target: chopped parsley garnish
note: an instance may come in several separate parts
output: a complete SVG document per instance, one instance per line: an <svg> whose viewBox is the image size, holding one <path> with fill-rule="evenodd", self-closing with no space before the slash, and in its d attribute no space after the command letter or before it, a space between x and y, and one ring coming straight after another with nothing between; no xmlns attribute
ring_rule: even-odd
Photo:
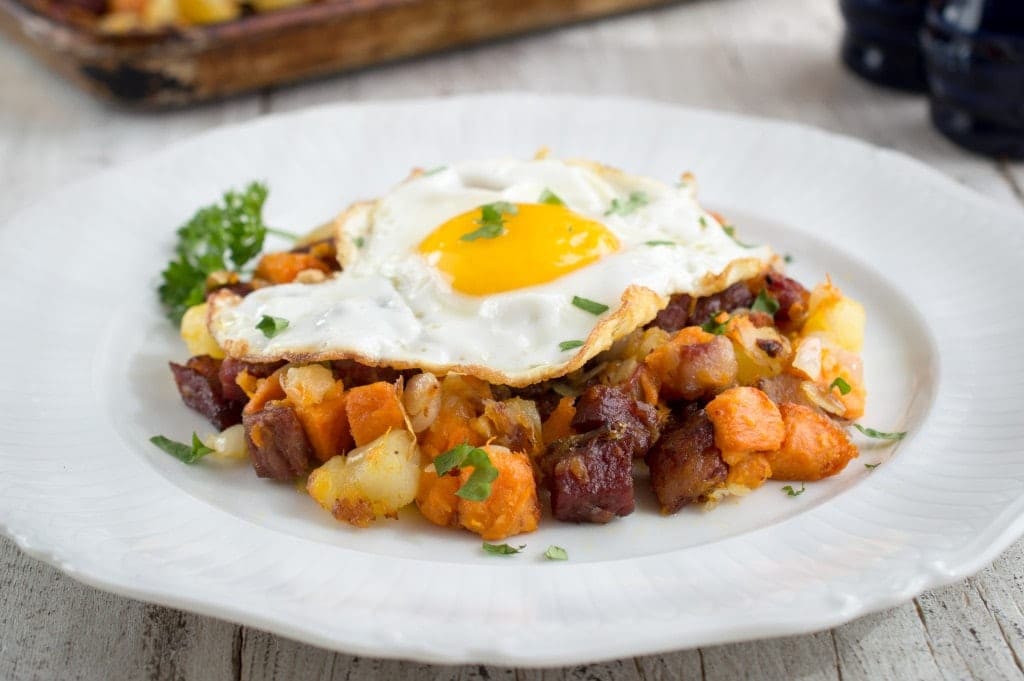
<svg viewBox="0 0 1024 681"><path fill-rule="evenodd" d="M568 552L563 548L555 545L551 545L545 550L544 555L548 560L561 561L568 560Z"/></svg>
<svg viewBox="0 0 1024 681"><path fill-rule="evenodd" d="M605 312L609 309L609 306L578 296L574 296L572 300L573 305L585 311L595 315L599 315Z"/></svg>
<svg viewBox="0 0 1024 681"><path fill-rule="evenodd" d="M794 257L790 254L788 254L788 253L784 255L783 259L786 264L790 264L794 261Z"/></svg>
<svg viewBox="0 0 1024 681"><path fill-rule="evenodd" d="M505 215L517 215L518 209L514 204L502 201L480 206L481 213L476 222L478 228L461 236L460 239L464 241L474 241L480 238L486 238L491 239L500 236L504 233Z"/></svg>
<svg viewBox="0 0 1024 681"><path fill-rule="evenodd" d="M903 439L906 435L906 431L900 432L885 432L865 427L855 422L853 426L864 435L871 438L898 441Z"/></svg>
<svg viewBox="0 0 1024 681"><path fill-rule="evenodd" d="M485 552L494 555L511 555L520 553L524 549L526 548L526 545L521 545L517 547L514 547L506 543L500 544L491 544L483 541L482 547Z"/></svg>
<svg viewBox="0 0 1024 681"><path fill-rule="evenodd" d="M726 332L730 316L726 313L718 313L702 325L701 327L705 332L717 335L722 335Z"/></svg>
<svg viewBox="0 0 1024 681"><path fill-rule="evenodd" d="M645 192L635 191L630 193L628 199L622 200L617 198L613 200L610 207L605 213L605 215L610 215L614 214L625 215L632 213L638 208L647 204L649 200Z"/></svg>
<svg viewBox="0 0 1024 681"><path fill-rule="evenodd" d="M701 215L700 217L699 215L699 222L702 228L706 228L707 226L707 221L705 216Z"/></svg>
<svg viewBox="0 0 1024 681"><path fill-rule="evenodd" d="M852 388L848 382L841 377L837 377L830 385L830 389L838 389L841 395L846 395L851 392Z"/></svg>
<svg viewBox="0 0 1024 681"><path fill-rule="evenodd" d="M549 189L545 188L542 192L539 198L539 203L543 204L559 206L565 206L564 202L562 199Z"/></svg>
<svg viewBox="0 0 1024 681"><path fill-rule="evenodd" d="M722 227L723 231L739 246L748 249L756 247L751 244L747 244L741 241L736 237L735 232L735 227L730 224L723 224Z"/></svg>
<svg viewBox="0 0 1024 681"><path fill-rule="evenodd" d="M434 459L434 466L438 476L446 475L455 468L468 467L473 467L473 472L464 484L456 492L457 496L472 501L484 501L491 495L491 483L498 477L499 471L491 462L485 450L464 443L456 446Z"/></svg>
<svg viewBox="0 0 1024 681"><path fill-rule="evenodd" d="M559 343L559 349L562 351L566 351L581 347L585 344L582 340L567 340Z"/></svg>
<svg viewBox="0 0 1024 681"><path fill-rule="evenodd" d="M877 463L872 463L874 464L864 464L864 467L869 470L873 470L879 466L881 464Z"/></svg>
<svg viewBox="0 0 1024 681"><path fill-rule="evenodd" d="M215 450L205 446L194 431L191 446L170 439L160 435L150 438L150 442L165 452L173 456L186 464L192 464Z"/></svg>
<svg viewBox="0 0 1024 681"><path fill-rule="evenodd" d="M199 209L189 221L177 230L178 242L175 248L175 256L162 272L162 282L157 291L171 321L179 323L187 308L203 303L206 295L206 279L211 273L227 270L239 271L262 250L268 227L263 221L262 210L268 194L267 186L258 182L252 182L241 192L230 190L225 193L221 202Z"/></svg>
<svg viewBox="0 0 1024 681"><path fill-rule="evenodd" d="M446 169L448 165L442 165L429 169L422 171L422 176L430 176L438 173Z"/></svg>
<svg viewBox="0 0 1024 681"><path fill-rule="evenodd" d="M363 248L365 244L365 240L363 236L356 236L353 241L357 248Z"/></svg>
<svg viewBox="0 0 1024 681"><path fill-rule="evenodd" d="M661 240L651 240L645 242L645 245L650 246L672 246L677 245L675 241Z"/></svg>
<svg viewBox="0 0 1024 681"><path fill-rule="evenodd" d="M280 333L289 326L289 321L283 318L263 315L254 328L262 332L265 337L272 338Z"/></svg>
<svg viewBox="0 0 1024 681"><path fill-rule="evenodd" d="M752 305L751 310L757 312L763 312L773 316L779 310L780 304L766 289L762 289Z"/></svg>
<svg viewBox="0 0 1024 681"><path fill-rule="evenodd" d="M801 487L798 491L791 485L787 485L782 487L782 491L787 495L791 497L795 497L801 495L805 490L805 485L801 482Z"/></svg>

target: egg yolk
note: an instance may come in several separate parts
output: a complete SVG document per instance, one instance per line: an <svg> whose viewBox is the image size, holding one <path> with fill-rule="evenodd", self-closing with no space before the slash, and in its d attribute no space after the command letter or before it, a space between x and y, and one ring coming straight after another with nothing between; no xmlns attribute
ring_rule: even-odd
<svg viewBox="0 0 1024 681"><path fill-rule="evenodd" d="M588 265L619 248L619 242L615 235L601 223L581 216L560 205L540 204L513 204L515 212L502 212L500 232L496 222L482 223L483 213L480 207L454 217L437 228L420 243L418 249L433 265L443 272L455 290L472 295L492 294L545 283Z"/></svg>

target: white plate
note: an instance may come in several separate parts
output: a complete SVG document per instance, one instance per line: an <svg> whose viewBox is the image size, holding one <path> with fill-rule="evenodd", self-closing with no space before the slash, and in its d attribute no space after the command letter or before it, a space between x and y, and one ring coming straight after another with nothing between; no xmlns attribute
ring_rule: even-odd
<svg viewBox="0 0 1024 681"><path fill-rule="evenodd" d="M436 661L550 666L830 627L977 571L1024 531L1024 410L1023 221L908 158L807 128L632 100L498 95L322 108L218 130L61 191L0 229L4 326L0 399L0 527L28 552L97 587L248 624L351 653ZM695 170L705 204L729 214L748 240L766 241L794 256L795 275L809 283L828 273L869 310L866 373L870 396L864 423L880 429L910 431L898 448L862 441L862 455L841 474L791 499L773 482L740 502L661 518L646 491L635 514L602 527L545 523L516 557L485 556L473 535L433 528L414 514L360 532L336 522L291 487L258 480L247 467L183 466L146 442L156 432L179 438L210 427L181 405L166 367L167 359L186 355L158 308L153 290L180 223L227 188L260 177L270 184L269 222L296 229L313 226L353 200L383 193L414 165L430 167L451 159L529 154L545 143L562 156L586 156L668 180ZM540 554L551 543L568 549L569 563L545 562Z"/></svg>

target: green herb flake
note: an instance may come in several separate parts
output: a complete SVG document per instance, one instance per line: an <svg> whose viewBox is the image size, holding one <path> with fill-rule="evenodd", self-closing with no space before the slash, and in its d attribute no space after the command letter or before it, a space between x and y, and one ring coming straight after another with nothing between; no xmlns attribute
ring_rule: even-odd
<svg viewBox="0 0 1024 681"><path fill-rule="evenodd" d="M906 436L907 432L885 432L865 427L855 422L853 426L864 435L871 438L895 441L901 440Z"/></svg>
<svg viewBox="0 0 1024 681"><path fill-rule="evenodd" d="M578 308L595 315L601 315L609 309L610 306L600 303L578 296L574 296L571 303Z"/></svg>
<svg viewBox="0 0 1024 681"><path fill-rule="evenodd" d="M838 389L841 395L846 395L851 392L852 388L848 382L841 377L837 377L830 385L830 389Z"/></svg>
<svg viewBox="0 0 1024 681"><path fill-rule="evenodd" d="M455 468L472 467L473 472L464 484L456 491L456 495L471 501L483 501L490 497L492 482L498 477L499 471L491 462L485 450L464 443L456 446L434 459L434 466L438 476L446 475Z"/></svg>
<svg viewBox="0 0 1024 681"><path fill-rule="evenodd" d="M764 288L758 295L751 308L752 311L766 313L774 316L780 307L779 302Z"/></svg>
<svg viewBox="0 0 1024 681"><path fill-rule="evenodd" d="M646 193L639 191L630 192L628 199L624 200L617 198L613 200L610 207L605 213L605 215L614 215L612 214L626 215L632 213L640 207L646 205L649 201Z"/></svg>
<svg viewBox="0 0 1024 681"><path fill-rule="evenodd" d="M160 435L150 438L150 442L165 452L173 456L186 464L192 464L208 454L214 451L214 450L204 445L195 432L192 434L192 442L191 446L170 439Z"/></svg>
<svg viewBox="0 0 1024 681"><path fill-rule="evenodd" d="M677 245L675 241L661 240L651 240L645 242L645 245L650 246L673 246Z"/></svg>
<svg viewBox="0 0 1024 681"><path fill-rule="evenodd" d="M705 332L717 335L722 335L726 332L730 318L730 316L726 313L720 313L706 322L701 327ZM717 321L725 314L721 321Z"/></svg>
<svg viewBox="0 0 1024 681"><path fill-rule="evenodd" d="M238 271L262 250L268 227L264 222L262 212L269 191L264 184L252 182L241 192L230 190L225 192L221 202L199 209L190 220L177 230L178 241L175 247L175 256L162 272L162 282L158 289L159 297L167 312L168 317L177 324L188 308L205 302L206 280L211 273L227 270Z"/></svg>
<svg viewBox="0 0 1024 681"><path fill-rule="evenodd" d="M699 222L701 226L701 227L706 229L708 225L706 217L704 215L700 215L702 216L699 216Z"/></svg>
<svg viewBox="0 0 1024 681"><path fill-rule="evenodd" d="M557 195L549 189L545 188L540 195L538 202L542 204L560 206L565 206L564 201Z"/></svg>
<svg viewBox="0 0 1024 681"><path fill-rule="evenodd" d="M874 464L864 464L864 467L869 470L873 470L879 466L881 464L877 463L872 463Z"/></svg>
<svg viewBox="0 0 1024 681"><path fill-rule="evenodd" d="M526 545L521 545L517 547L514 547L506 543L500 544L491 544L483 541L482 547L485 552L494 555L511 555L520 553L524 549L526 548Z"/></svg>
<svg viewBox="0 0 1024 681"><path fill-rule="evenodd" d="M544 555L548 560L559 561L564 561L568 560L568 552L563 548L555 545L551 545L545 550Z"/></svg>
<svg viewBox="0 0 1024 681"><path fill-rule="evenodd" d="M449 166L445 165L441 165L423 171L422 174L423 177L431 176L443 171Z"/></svg>
<svg viewBox="0 0 1024 681"><path fill-rule="evenodd" d="M739 246L748 249L756 247L751 244L747 244L741 241L736 237L735 232L735 227L730 224L726 224L722 225L723 231Z"/></svg>
<svg viewBox="0 0 1024 681"><path fill-rule="evenodd" d="M289 325L289 321L283 318L263 315L255 327L257 330L261 331L266 338L272 338L286 329Z"/></svg>
<svg viewBox="0 0 1024 681"><path fill-rule="evenodd" d="M358 236L353 239L353 241L357 248L362 249L365 244L365 238L362 236Z"/></svg>
<svg viewBox="0 0 1024 681"><path fill-rule="evenodd" d="M480 206L481 213L476 222L478 228L461 236L460 239L464 241L474 241L481 238L493 239L504 234L505 215L514 215L518 213L518 209L514 204L502 201Z"/></svg>
<svg viewBox="0 0 1024 681"><path fill-rule="evenodd" d="M790 254L788 254L788 253L784 255L783 259L786 264L790 264L794 261L794 257Z"/></svg>
<svg viewBox="0 0 1024 681"><path fill-rule="evenodd" d="M559 343L559 349L562 351L566 351L578 348L583 346L584 342L581 340L567 340Z"/></svg>
<svg viewBox="0 0 1024 681"><path fill-rule="evenodd" d="M802 482L799 490L794 489L792 485L787 485L782 487L782 491L788 496L792 497L796 497L805 492L805 486Z"/></svg>

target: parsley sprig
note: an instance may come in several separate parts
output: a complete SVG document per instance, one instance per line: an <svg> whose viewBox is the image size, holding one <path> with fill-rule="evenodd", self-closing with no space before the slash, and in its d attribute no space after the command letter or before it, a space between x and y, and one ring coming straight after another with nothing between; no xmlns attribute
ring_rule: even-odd
<svg viewBox="0 0 1024 681"><path fill-rule="evenodd" d="M568 560L568 552L563 548L555 545L551 545L544 551L544 557L549 560L560 561Z"/></svg>
<svg viewBox="0 0 1024 681"><path fill-rule="evenodd" d="M476 221L478 228L461 236L462 241L474 241L481 238L493 239L504 234L505 215L514 215L518 213L518 208L514 204L502 201L492 203L483 205L480 209L480 216Z"/></svg>
<svg viewBox="0 0 1024 681"><path fill-rule="evenodd" d="M595 315L601 315L609 309L608 305L601 303L579 296L574 296L571 304L578 308Z"/></svg>
<svg viewBox="0 0 1024 681"><path fill-rule="evenodd" d="M456 492L457 496L472 501L483 501L490 497L491 491L491 485L500 473L490 460L485 450L465 443L456 446L435 458L433 463L438 476L446 475L455 468L472 467L473 471L469 478Z"/></svg>
<svg viewBox="0 0 1024 681"><path fill-rule="evenodd" d="M858 423L853 423L853 426L864 435L871 438L897 441L901 440L907 435L907 431L897 432L889 432L879 431L872 428L865 427Z"/></svg>
<svg viewBox="0 0 1024 681"><path fill-rule="evenodd" d="M559 343L559 349L562 351L566 351L581 347L585 344L583 340L567 340Z"/></svg>
<svg viewBox="0 0 1024 681"><path fill-rule="evenodd" d="M149 441L165 452L175 457L186 464L192 464L208 454L212 453L214 450L204 445L195 432L193 432L191 446L183 443L172 440L162 435L151 437Z"/></svg>
<svg viewBox="0 0 1024 681"><path fill-rule="evenodd" d="M175 257L162 272L162 282L158 290L160 299L165 306L170 319L178 324L188 308L204 302L206 293L205 284L207 276L214 272L225 270L239 271L262 250L265 237L269 230L263 219L262 210L268 194L267 186L258 182L252 182L242 191L229 190L225 193L221 202L201 208L187 223L178 229L178 242L175 249Z"/></svg>
<svg viewBox="0 0 1024 681"><path fill-rule="evenodd" d="M266 338L272 338L286 329L290 324L287 319L267 315L263 315L254 327L258 330L261 331Z"/></svg>
<svg viewBox="0 0 1024 681"><path fill-rule="evenodd" d="M788 496L793 497L797 497L805 492L805 486L802 482L799 490L794 489L793 485L787 485L782 487L782 491Z"/></svg>
<svg viewBox="0 0 1024 681"><path fill-rule="evenodd" d="M485 552L494 555L512 555L520 553L524 549L526 548L526 545L520 545L517 547L512 546L507 543L499 544L494 544L483 542L482 547Z"/></svg>

